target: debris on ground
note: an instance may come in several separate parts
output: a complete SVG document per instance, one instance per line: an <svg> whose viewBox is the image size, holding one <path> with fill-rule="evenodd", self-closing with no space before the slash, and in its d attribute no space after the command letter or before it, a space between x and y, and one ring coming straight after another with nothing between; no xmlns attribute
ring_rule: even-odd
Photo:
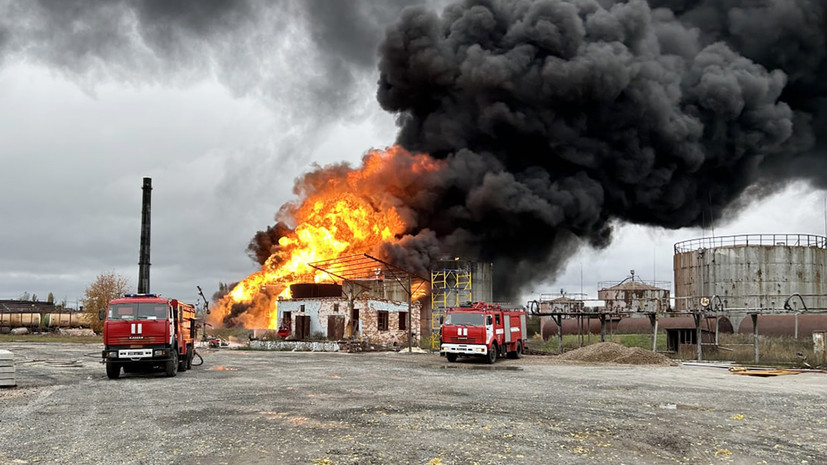
<svg viewBox="0 0 827 465"><path fill-rule="evenodd" d="M58 328L56 332L62 336L71 336L76 337L85 336L83 337L95 336L96 334L92 329L86 328Z"/></svg>
<svg viewBox="0 0 827 465"><path fill-rule="evenodd" d="M665 355L636 347L631 348L610 342L602 342L583 347L563 354L557 357L560 360L586 362L599 362L625 364L640 365L675 365L676 363Z"/></svg>
<svg viewBox="0 0 827 465"><path fill-rule="evenodd" d="M733 374L763 377L790 375L800 374L798 371L779 369L773 369L759 368L755 369L739 366L729 368L729 371Z"/></svg>

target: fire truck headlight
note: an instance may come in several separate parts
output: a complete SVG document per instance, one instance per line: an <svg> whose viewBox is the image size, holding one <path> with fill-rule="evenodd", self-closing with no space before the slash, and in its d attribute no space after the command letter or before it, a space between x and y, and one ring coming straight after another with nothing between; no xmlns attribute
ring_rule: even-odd
<svg viewBox="0 0 827 465"><path fill-rule="evenodd" d="M109 351L108 353L108 357L111 358L118 358L118 351Z"/></svg>
<svg viewBox="0 0 827 465"><path fill-rule="evenodd" d="M153 351L153 355L157 357L158 356L164 356L166 353L165 349L156 349Z"/></svg>

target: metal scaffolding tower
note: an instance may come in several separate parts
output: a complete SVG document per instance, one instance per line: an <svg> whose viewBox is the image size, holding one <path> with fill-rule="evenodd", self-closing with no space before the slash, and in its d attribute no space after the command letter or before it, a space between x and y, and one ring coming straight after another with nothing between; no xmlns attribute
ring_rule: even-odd
<svg viewBox="0 0 827 465"><path fill-rule="evenodd" d="M442 268L436 268L431 271L431 349L439 350L439 337L440 329L447 307L459 306L472 300L472 268L467 262L458 262L454 263L446 262Z"/></svg>

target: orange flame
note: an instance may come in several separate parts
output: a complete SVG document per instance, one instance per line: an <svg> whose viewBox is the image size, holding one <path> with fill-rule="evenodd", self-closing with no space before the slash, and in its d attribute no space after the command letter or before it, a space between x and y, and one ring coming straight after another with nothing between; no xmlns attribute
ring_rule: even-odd
<svg viewBox="0 0 827 465"><path fill-rule="evenodd" d="M396 243L409 226L397 209L399 196L416 189L412 183L421 175L438 170L443 163L423 154L412 154L395 145L383 151L371 150L363 158L363 167L353 170L337 166L320 168L297 181L296 191L305 197L300 204L290 204L283 206L280 215L287 214L296 226L290 235L280 238L277 250L267 259L262 268L237 284L213 309L209 319L214 326L220 326L235 304L246 304L250 306L239 319L244 327L277 329L277 298L290 298L289 284L297 282L322 282L331 280L328 276L308 266L311 262L335 258L345 255L370 252L383 242Z"/></svg>

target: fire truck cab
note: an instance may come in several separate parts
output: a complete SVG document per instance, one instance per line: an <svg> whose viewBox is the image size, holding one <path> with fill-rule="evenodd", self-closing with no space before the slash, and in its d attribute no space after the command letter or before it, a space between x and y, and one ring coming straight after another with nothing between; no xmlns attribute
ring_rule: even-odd
<svg viewBox="0 0 827 465"><path fill-rule="evenodd" d="M177 372L191 369L197 330L194 306L174 299L167 299L155 294L127 294L122 298L110 300L106 314L102 310L99 316L104 320L103 333L104 349L102 353L102 363L105 363L107 375L110 379L118 379L122 367L127 372L156 367L162 368L167 376L176 376Z"/></svg>
<svg viewBox="0 0 827 465"><path fill-rule="evenodd" d="M449 308L446 312L445 319L440 330L441 343L440 352L445 355L449 362L455 362L459 356L471 356L484 357L488 363L494 363L498 357L520 358L524 352L526 337L526 312L520 309L504 309L498 305L478 302L465 306Z"/></svg>

